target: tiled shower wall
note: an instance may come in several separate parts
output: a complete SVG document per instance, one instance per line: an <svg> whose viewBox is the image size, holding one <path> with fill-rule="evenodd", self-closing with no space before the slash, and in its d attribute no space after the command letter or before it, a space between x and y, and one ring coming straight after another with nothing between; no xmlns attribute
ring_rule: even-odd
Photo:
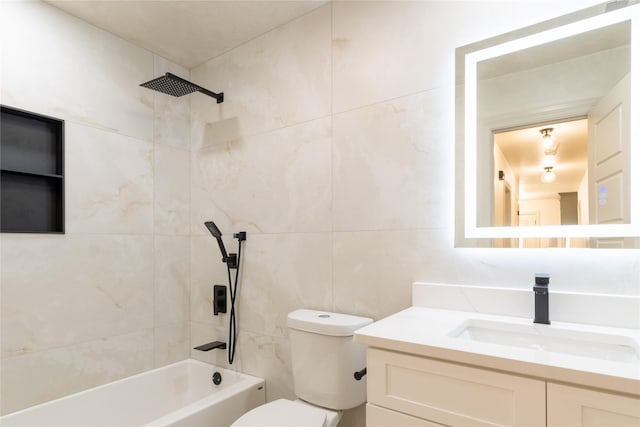
<svg viewBox="0 0 640 427"><path fill-rule="evenodd" d="M191 290L191 337L193 346L215 339L226 340L226 316L211 316L211 284L227 282L215 242L201 223L215 219L235 251L232 232L248 231L239 300L239 357L235 368L267 378L267 398L294 397L286 327L287 312L303 307L352 313L378 319L409 306L411 284L414 280L529 288L536 272L550 272L553 288L598 293L640 294L640 260L639 251L483 250L453 248L454 222L454 48L597 3L593 1L556 2L550 1L479 1L371 2L333 2L190 70L192 79L212 89L225 91L225 103L218 105L204 97L191 97ZM363 408L347 413L341 425L363 425ZM225 365L224 352L200 353L192 350L192 356Z"/></svg>
<svg viewBox="0 0 640 427"><path fill-rule="evenodd" d="M188 77L188 71L155 55L74 18L40 2L1 2L2 58L0 102L5 105L65 119L66 235L1 234L1 411L5 413L188 357L189 333L189 99L173 100L137 86L167 70Z"/></svg>

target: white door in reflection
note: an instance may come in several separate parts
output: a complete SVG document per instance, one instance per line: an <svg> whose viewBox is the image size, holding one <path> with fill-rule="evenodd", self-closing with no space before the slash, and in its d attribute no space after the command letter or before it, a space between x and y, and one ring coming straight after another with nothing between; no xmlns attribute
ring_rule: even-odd
<svg viewBox="0 0 640 427"><path fill-rule="evenodd" d="M590 161L589 165L590 199L590 216L594 224L609 224L628 223L630 219L630 209L625 200L629 200L629 172L628 157L630 140L628 131L630 123L629 104L629 92L630 80L628 74L606 95L599 101L589 114Z"/></svg>

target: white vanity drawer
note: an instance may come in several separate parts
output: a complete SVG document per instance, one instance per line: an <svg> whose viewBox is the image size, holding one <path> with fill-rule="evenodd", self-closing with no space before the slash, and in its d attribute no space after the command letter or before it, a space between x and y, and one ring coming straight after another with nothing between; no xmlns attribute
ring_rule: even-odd
<svg viewBox="0 0 640 427"><path fill-rule="evenodd" d="M367 427L445 427L441 424L436 424L429 421L377 406L370 404L366 404L366 423Z"/></svg>
<svg viewBox="0 0 640 427"><path fill-rule="evenodd" d="M369 348L367 354L367 387L368 401L374 404L438 423L457 426L544 426L546 422L545 393L545 382L538 380L481 369L405 354Z"/></svg>
<svg viewBox="0 0 640 427"><path fill-rule="evenodd" d="M551 427L574 426L599 426L640 427L640 398L621 395L548 382L547 387L547 413L548 421L547 426Z"/></svg>

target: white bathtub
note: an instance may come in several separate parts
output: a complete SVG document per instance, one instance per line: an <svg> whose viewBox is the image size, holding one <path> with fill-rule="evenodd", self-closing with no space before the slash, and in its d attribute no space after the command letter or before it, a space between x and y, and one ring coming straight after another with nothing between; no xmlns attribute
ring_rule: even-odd
<svg viewBox="0 0 640 427"><path fill-rule="evenodd" d="M139 374L0 417L0 426L5 427L17 426L76 427L102 426L107 427L138 426L212 427L228 426L242 414L255 407L265 403L265 385L262 379L209 365L192 359L188 359L160 368ZM217 371L222 375L222 382L217 386L212 383L212 374Z"/></svg>

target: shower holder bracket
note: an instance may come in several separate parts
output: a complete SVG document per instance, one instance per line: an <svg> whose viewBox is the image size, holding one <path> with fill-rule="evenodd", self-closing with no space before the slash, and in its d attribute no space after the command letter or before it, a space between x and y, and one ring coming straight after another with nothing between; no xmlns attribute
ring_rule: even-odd
<svg viewBox="0 0 640 427"><path fill-rule="evenodd" d="M227 264L229 268L234 269L238 269L237 254L233 253L229 253L226 259L227 260L222 260Z"/></svg>

